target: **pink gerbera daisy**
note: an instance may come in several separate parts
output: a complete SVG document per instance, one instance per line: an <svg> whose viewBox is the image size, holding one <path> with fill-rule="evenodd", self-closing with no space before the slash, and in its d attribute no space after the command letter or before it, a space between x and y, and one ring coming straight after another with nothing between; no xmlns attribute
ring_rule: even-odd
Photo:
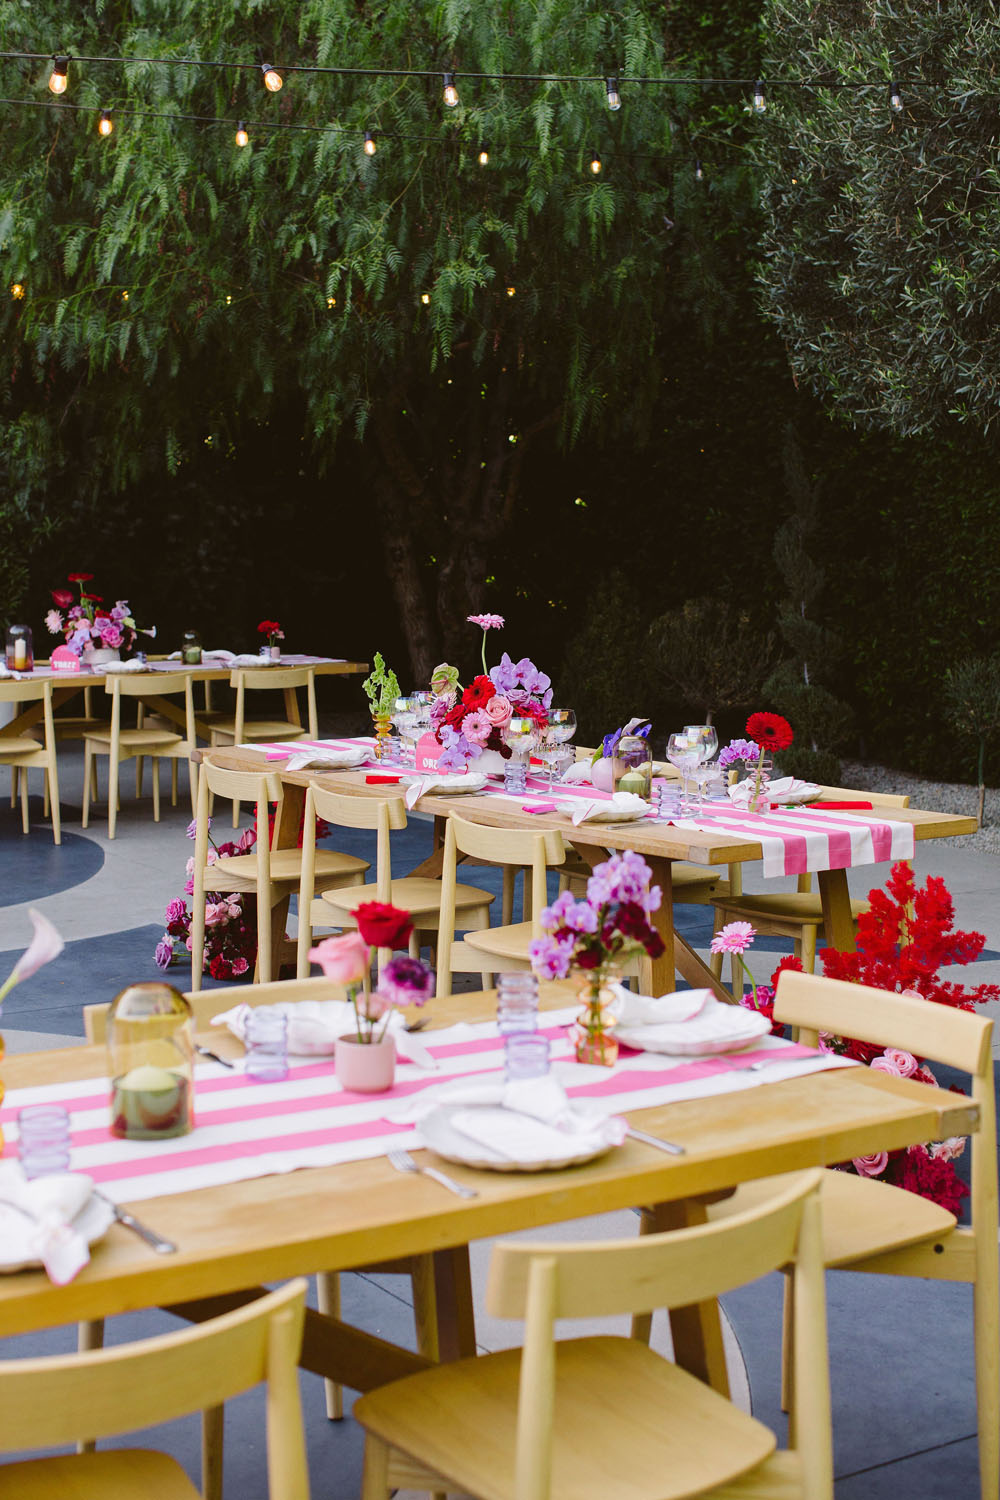
<svg viewBox="0 0 1000 1500"><path fill-rule="evenodd" d="M751 945L756 934L756 930L749 922L732 922L723 927L712 939L709 950L714 953L729 953L742 954Z"/></svg>
<svg viewBox="0 0 1000 1500"><path fill-rule="evenodd" d="M504 617L496 614L487 613L478 615L470 615L467 619L470 623L474 623L484 630L503 628L505 623Z"/></svg>

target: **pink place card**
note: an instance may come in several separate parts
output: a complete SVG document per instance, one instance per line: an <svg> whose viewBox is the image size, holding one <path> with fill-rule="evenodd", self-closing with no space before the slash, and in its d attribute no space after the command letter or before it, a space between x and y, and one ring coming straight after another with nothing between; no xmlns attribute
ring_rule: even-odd
<svg viewBox="0 0 1000 1500"><path fill-rule="evenodd" d="M419 771L434 770L443 751L443 747L436 739L433 733L427 732L417 742L415 749L415 768Z"/></svg>
<svg viewBox="0 0 1000 1500"><path fill-rule="evenodd" d="M50 658L50 668L53 672L64 673L79 673L81 669L80 658L66 644L53 649Z"/></svg>

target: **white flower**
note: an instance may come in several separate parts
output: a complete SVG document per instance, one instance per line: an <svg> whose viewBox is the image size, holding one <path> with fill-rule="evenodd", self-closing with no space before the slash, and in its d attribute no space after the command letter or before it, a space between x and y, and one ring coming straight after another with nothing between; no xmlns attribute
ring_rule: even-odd
<svg viewBox="0 0 1000 1500"><path fill-rule="evenodd" d="M27 949L15 965L13 971L0 989L0 1001L20 981L31 977L44 965L59 956L64 948L64 941L49 919L34 909L29 909L29 915L34 928L34 935Z"/></svg>

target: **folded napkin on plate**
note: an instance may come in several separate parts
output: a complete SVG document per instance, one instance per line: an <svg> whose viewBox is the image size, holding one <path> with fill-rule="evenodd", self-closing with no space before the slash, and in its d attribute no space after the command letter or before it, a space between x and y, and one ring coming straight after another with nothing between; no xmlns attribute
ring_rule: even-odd
<svg viewBox="0 0 1000 1500"><path fill-rule="evenodd" d="M646 1025L658 1025L666 1023L679 1023L691 1020L702 1013L713 998L713 992L709 988L685 990L666 994L659 997L648 997L634 993L621 984L612 986L616 996L613 1007L616 1024L630 1028Z"/></svg>
<svg viewBox="0 0 1000 1500"><path fill-rule="evenodd" d="M342 749L319 749L293 750L289 747L290 758L286 770L298 770L311 767L334 769L353 769L365 764L372 756L372 752L365 749L350 748Z"/></svg>
<svg viewBox="0 0 1000 1500"><path fill-rule="evenodd" d="M270 657L266 657L251 653L242 653L232 657L229 664L238 668L245 667L249 668L279 666L280 662Z"/></svg>
<svg viewBox="0 0 1000 1500"><path fill-rule="evenodd" d="M650 804L634 793L617 792L609 799L585 803L572 813L572 820L575 826L586 822L607 822L611 823L635 820L644 816L651 811Z"/></svg>
<svg viewBox="0 0 1000 1500"><path fill-rule="evenodd" d="M24 1261L41 1261L54 1284L63 1285L69 1282L90 1259L88 1241L72 1224L93 1193L93 1179L81 1173L57 1173L33 1179L26 1178L19 1161L0 1162L0 1212L5 1215L2 1237L4 1254L7 1259L19 1258L23 1245ZM15 1205L5 1209L4 1204Z"/></svg>
<svg viewBox="0 0 1000 1500"><path fill-rule="evenodd" d="M0 678L6 678L20 680L24 677L31 675L29 674L16 671L8 668L4 662L0 659Z"/></svg>
<svg viewBox="0 0 1000 1500"><path fill-rule="evenodd" d="M600 1150L624 1141L627 1123L618 1116L604 1117L574 1109L561 1084L551 1073L544 1077L506 1082L499 1078L477 1081L458 1080L443 1087L434 1087L386 1117L394 1122L418 1122L440 1106L457 1106L449 1121L452 1128L507 1158L521 1162L534 1162L564 1155L568 1145L572 1148Z"/></svg>
<svg viewBox="0 0 1000 1500"><path fill-rule="evenodd" d="M288 1019L287 1040L289 1053L301 1056L329 1056L334 1053L337 1037L357 1033L357 1020L354 1008L349 1001L303 1001L287 1002L266 1008L286 1015ZM388 1032L393 1038L399 1056L425 1069L435 1070L438 1065L418 1039L406 1031L404 1017L397 1011L389 1017ZM243 1042L246 1019L252 1007L242 1003L232 1009L214 1016L211 1025L224 1025Z"/></svg>
<svg viewBox="0 0 1000 1500"><path fill-rule="evenodd" d="M484 789L488 783L488 778L484 773L466 772L401 778L407 787L405 795L406 806L411 809L422 796L435 790L445 791L451 793L473 793Z"/></svg>
<svg viewBox="0 0 1000 1500"><path fill-rule="evenodd" d="M592 784L592 766L590 761L578 760L563 773L560 781L564 784Z"/></svg>
<svg viewBox="0 0 1000 1500"><path fill-rule="evenodd" d="M768 790L768 799L771 804L792 805L811 802L820 796L821 788L816 784L802 781L792 777L784 777L771 781ZM755 778L750 776L744 780L728 788L729 797L737 807L746 808L756 788Z"/></svg>
<svg viewBox="0 0 1000 1500"><path fill-rule="evenodd" d="M133 659L124 661L111 661L104 664L102 670L108 674L121 674L143 672L149 672L149 664Z"/></svg>

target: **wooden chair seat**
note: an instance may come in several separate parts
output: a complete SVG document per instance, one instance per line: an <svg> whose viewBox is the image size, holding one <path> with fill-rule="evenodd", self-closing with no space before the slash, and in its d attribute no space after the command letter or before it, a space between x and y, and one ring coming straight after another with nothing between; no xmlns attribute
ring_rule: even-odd
<svg viewBox="0 0 1000 1500"><path fill-rule="evenodd" d="M438 924L441 896L441 882L435 879L420 877L401 877L391 880L388 900L392 905L408 910L421 930L434 930ZM383 900L377 882L344 890L325 891L320 900L328 910L320 912L328 923L352 925L355 908L363 902ZM456 908L466 917L476 909L485 914L485 926L489 921L489 907L494 898L492 892L465 884L456 886ZM319 925L314 915L314 925Z"/></svg>
<svg viewBox="0 0 1000 1500"><path fill-rule="evenodd" d="M715 904L726 916L726 921L737 919L731 913L738 914L739 919L753 921L784 922L789 926L807 923L822 926L824 919L820 894L811 892L790 892L771 895L764 894L740 895L731 897L717 896ZM854 920L869 909L870 903L862 899L851 899L851 913Z"/></svg>
<svg viewBox="0 0 1000 1500"><path fill-rule="evenodd" d="M758 1467L776 1448L775 1434L696 1379L637 1341L621 1337L597 1337L558 1342L555 1351L556 1392L550 1493L561 1500L677 1500L718 1486ZM516 1500L515 1463L521 1351L516 1349L445 1365L367 1393L354 1409L365 1427L405 1453L416 1450L431 1471L445 1476L457 1488L491 1500ZM594 1433L600 1434L599 1450L595 1455Z"/></svg>
<svg viewBox="0 0 1000 1500"><path fill-rule="evenodd" d="M521 960L527 965L529 945L535 935L533 922L522 922L503 927L491 928L467 933L456 948L471 948L481 954L514 961ZM456 956L455 967L460 967Z"/></svg>
<svg viewBox="0 0 1000 1500"><path fill-rule="evenodd" d="M325 882L332 879L342 878L358 882L370 868L369 862L356 856L329 850L318 850L316 854L316 879ZM204 880L207 888L212 889L213 872L222 872L227 880L239 880L244 883L239 889L253 889L257 878L257 860L254 853L244 855L226 856L205 867ZM272 883L290 883L297 887L301 877L301 852L297 848L270 851L270 874Z"/></svg>
<svg viewBox="0 0 1000 1500"><path fill-rule="evenodd" d="M4 764L13 764L16 757L21 756L35 757L39 755L40 747L39 739L29 736L20 737L2 736L0 740L0 758Z"/></svg>
<svg viewBox="0 0 1000 1500"><path fill-rule="evenodd" d="M184 737L168 729L155 726L121 730L119 734L119 742L121 749L126 755L130 752L150 753L156 746L165 749L184 743ZM112 735L110 728L103 727L87 734L86 738L110 747Z"/></svg>
<svg viewBox="0 0 1000 1500"><path fill-rule="evenodd" d="M0 1473L0 1495L19 1500L74 1500L78 1497L93 1496L105 1500L135 1500L139 1495L145 1500L201 1500L200 1492L176 1461L166 1454L144 1449L120 1449L42 1459L4 1465Z"/></svg>
<svg viewBox="0 0 1000 1500"><path fill-rule="evenodd" d="M308 731L306 727L291 722L276 720L256 720L244 723L241 733L240 743L259 740L268 741L278 741L294 739L306 735ZM233 742L236 734L236 722L232 716L223 716L210 724L212 746L217 746L227 742Z"/></svg>
<svg viewBox="0 0 1000 1500"><path fill-rule="evenodd" d="M823 1173L820 1195L824 1264L830 1268L942 1238L955 1230L956 1217L935 1203L906 1190L874 1179L829 1169ZM707 1211L710 1221L728 1216L774 1196L792 1178L788 1173L745 1184L731 1197L709 1206Z"/></svg>

